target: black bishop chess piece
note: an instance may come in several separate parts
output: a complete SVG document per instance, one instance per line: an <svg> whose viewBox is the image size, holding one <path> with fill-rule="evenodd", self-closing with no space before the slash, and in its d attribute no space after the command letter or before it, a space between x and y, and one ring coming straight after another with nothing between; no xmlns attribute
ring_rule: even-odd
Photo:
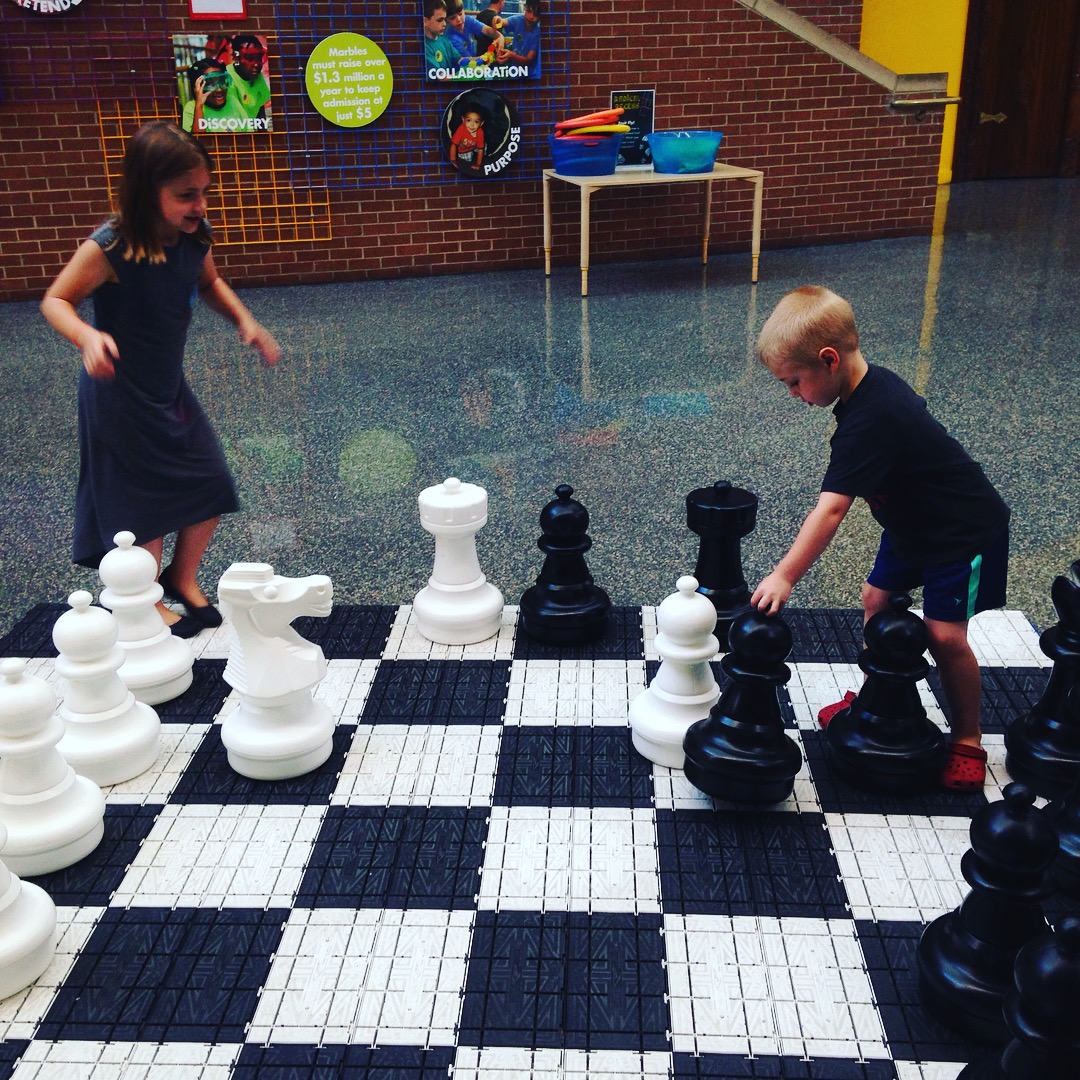
<svg viewBox="0 0 1080 1080"><path fill-rule="evenodd" d="M524 632L536 640L553 645L582 644L602 637L608 626L611 604L608 594L595 584L584 557L593 543L587 533L589 518L587 509L573 497L573 488L562 483L555 490L556 498L546 505L540 515L541 536L536 544L547 555L535 584L526 590L520 600L519 623Z"/></svg>
<svg viewBox="0 0 1080 1080"><path fill-rule="evenodd" d="M1014 987L1007 993L1003 1007L1003 1019L1012 1037L1000 1055L991 1055L970 1064L960 1074L958 1080L1074 1080L1080 1072L1080 1025L1077 1021L1077 1007L1080 1002L1080 918L1070 917L1062 920L1054 933L1043 934L1026 944L1018 953L1014 969Z"/></svg>
<svg viewBox="0 0 1080 1080"><path fill-rule="evenodd" d="M708 717L690 726L683 741L685 775L696 788L716 798L738 803L773 804L785 800L793 791L794 779L802 764L801 748L784 731L777 689L790 679L790 670L784 662L792 648L792 632L779 616L768 616L752 608L734 618L729 633L729 651L719 663L730 680Z"/></svg>
<svg viewBox="0 0 1080 1080"><path fill-rule="evenodd" d="M1057 836L1046 815L1034 807L1035 793L1020 783L1012 783L1004 788L1002 800L985 806L973 817L969 831L971 846L961 860L961 873L972 889L958 908L934 920L923 932L917 950L920 998L924 1009L950 1027L976 1041L999 1045L1009 1036L1002 1023L1002 1004L1013 983L1013 969L1019 949L1048 929L1041 903L1051 890L1048 873L1058 848Z"/></svg>
<svg viewBox="0 0 1080 1080"><path fill-rule="evenodd" d="M700 537L699 556L694 574L699 584L698 591L710 599L717 612L717 635L722 647L726 647L727 635L734 618L750 607L750 593L743 572L741 557L741 540L755 528L758 496L727 481L718 481L710 487L698 488L686 495L687 527Z"/></svg>
<svg viewBox="0 0 1080 1080"><path fill-rule="evenodd" d="M929 640L924 622L910 611L911 599L906 593L890 596L889 607L873 616L864 627L865 648L857 661L867 677L850 707L833 717L826 730L826 743L834 772L851 785L878 793L902 795L922 792L937 783L948 751L944 734L929 719L919 697L917 684L930 670L924 655Z"/></svg>
<svg viewBox="0 0 1080 1080"><path fill-rule="evenodd" d="M1041 795L1051 798L1067 793L1080 773L1080 625L1080 559L1072 563L1068 574L1055 577L1050 596L1060 621L1040 635L1040 649L1054 662L1044 693L1026 715L1013 721L1006 729L1005 744L1007 750L1006 767L1009 775L1026 783Z"/></svg>

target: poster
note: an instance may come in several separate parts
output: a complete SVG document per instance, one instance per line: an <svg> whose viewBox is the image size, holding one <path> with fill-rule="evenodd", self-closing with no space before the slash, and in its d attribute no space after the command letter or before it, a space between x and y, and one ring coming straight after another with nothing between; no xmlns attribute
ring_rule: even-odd
<svg viewBox="0 0 1080 1080"><path fill-rule="evenodd" d="M624 108L619 121L630 125L631 130L624 135L616 167L643 167L652 165L651 149L644 137L653 131L655 89L616 90L610 94L611 108Z"/></svg>
<svg viewBox="0 0 1080 1080"><path fill-rule="evenodd" d="M266 37L251 32L231 33L174 34L172 38L177 77L178 97L182 128L194 134L263 133L272 131L269 72L269 55Z"/></svg>
<svg viewBox="0 0 1080 1080"><path fill-rule="evenodd" d="M521 126L515 110L503 96L490 87L480 85L457 95L445 110L441 125L441 139L445 158L461 175L470 179L487 179L503 176L512 163L521 145Z"/></svg>
<svg viewBox="0 0 1080 1080"><path fill-rule="evenodd" d="M541 75L541 51L543 38L542 0L470 0L467 11L461 0L423 0L422 15L424 70L427 79L435 81L480 83L497 80L539 79Z"/></svg>
<svg viewBox="0 0 1080 1080"><path fill-rule="evenodd" d="M305 89L316 110L326 119L338 126L350 128L366 126L379 118L389 105L394 83L392 67L381 47L369 38L355 33L344 32L329 36L318 43L308 58L305 68Z"/></svg>

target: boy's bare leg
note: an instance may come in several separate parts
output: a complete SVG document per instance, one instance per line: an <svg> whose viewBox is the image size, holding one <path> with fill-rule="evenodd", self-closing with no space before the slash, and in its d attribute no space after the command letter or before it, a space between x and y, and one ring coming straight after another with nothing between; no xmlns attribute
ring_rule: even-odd
<svg viewBox="0 0 1080 1080"><path fill-rule="evenodd" d="M981 675L977 659L971 649L967 636L968 622L949 622L925 619L929 640L929 650L937 665L943 689L951 709L952 742L981 747L980 711L981 705Z"/></svg>
<svg viewBox="0 0 1080 1080"><path fill-rule="evenodd" d="M894 594L876 587L864 582L862 589L862 600L864 611L864 627L870 618L888 608L890 596Z"/></svg>

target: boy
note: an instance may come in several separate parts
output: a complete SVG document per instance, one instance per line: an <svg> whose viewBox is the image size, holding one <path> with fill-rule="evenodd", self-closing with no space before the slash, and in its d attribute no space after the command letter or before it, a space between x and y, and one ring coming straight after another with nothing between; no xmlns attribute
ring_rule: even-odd
<svg viewBox="0 0 1080 1080"><path fill-rule="evenodd" d="M862 591L864 622L888 606L889 595L922 585L924 618L930 645L952 713L952 739L942 774L942 785L957 790L979 790L986 778L979 720L982 677L967 639L967 621L979 611L1004 605L1007 573L1009 510L978 465L928 412L925 401L894 373L867 363L861 353L853 312L847 301L821 286L805 286L785 296L764 325L758 341L759 360L799 399L820 407L833 406L837 424L818 503L804 521L789 551L755 589L750 603L771 615L780 610L794 587L829 544L856 496L864 498L883 531L879 552ZM842 701L818 713L823 728L856 697L850 690Z"/></svg>
<svg viewBox="0 0 1080 1080"><path fill-rule="evenodd" d="M451 44L464 60L483 57L491 48L493 57L505 45L503 35L497 30L480 22L474 17L466 14L462 0L448 0L445 39Z"/></svg>
<svg viewBox="0 0 1080 1080"><path fill-rule="evenodd" d="M452 70L460 65L461 57L455 48L447 41L445 34L447 23L447 0L425 0L423 12L425 43L425 60L429 78L446 78L452 76Z"/></svg>
<svg viewBox="0 0 1080 1080"><path fill-rule="evenodd" d="M485 143L483 128L483 118L477 110L469 109L461 116L461 122L451 140L449 151L450 160L459 170L466 171L479 172L482 165Z"/></svg>
<svg viewBox="0 0 1080 1080"><path fill-rule="evenodd" d="M231 46L233 61L228 70L232 78L230 92L235 95L247 116L264 122L260 129L270 130L270 125L266 112L271 95L269 84L263 69L267 54L264 42L254 34L242 33L232 37Z"/></svg>
<svg viewBox="0 0 1080 1080"><path fill-rule="evenodd" d="M511 16L505 20L503 31L510 43L498 52L497 57L499 64L517 64L527 66L530 78L538 78L541 72L540 55L540 34L541 0L525 0L523 14Z"/></svg>

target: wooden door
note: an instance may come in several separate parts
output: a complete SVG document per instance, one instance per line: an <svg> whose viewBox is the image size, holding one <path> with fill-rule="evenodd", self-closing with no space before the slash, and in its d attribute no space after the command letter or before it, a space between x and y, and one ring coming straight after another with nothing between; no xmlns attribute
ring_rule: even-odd
<svg viewBox="0 0 1080 1080"><path fill-rule="evenodd" d="M1076 173L1076 155L1069 152L1070 104L1080 53L1080 0L970 0L953 172L956 180L1070 175Z"/></svg>

